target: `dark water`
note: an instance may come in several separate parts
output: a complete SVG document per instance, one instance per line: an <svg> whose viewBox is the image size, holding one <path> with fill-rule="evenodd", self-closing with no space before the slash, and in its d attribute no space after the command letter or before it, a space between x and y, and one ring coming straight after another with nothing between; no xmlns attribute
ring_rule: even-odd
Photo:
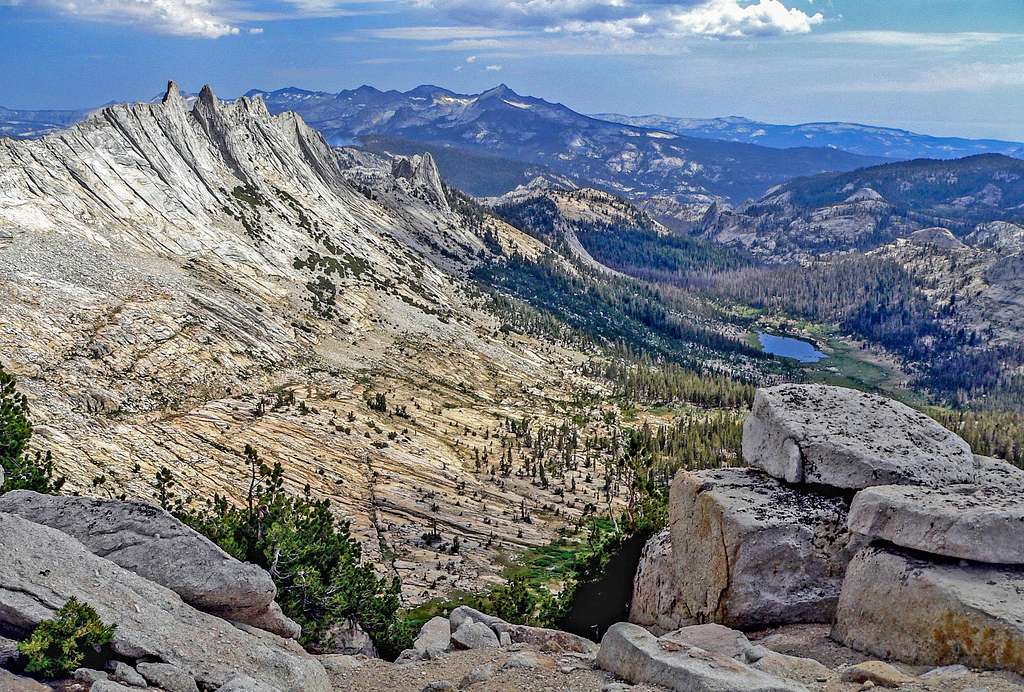
<svg viewBox="0 0 1024 692"><path fill-rule="evenodd" d="M642 535L627 538L616 554L611 557L604 573L597 581L581 584L578 588L573 603L565 617L557 624L560 629L598 641L613 623L627 621L632 596L633 582L641 552L648 536Z"/></svg>
<svg viewBox="0 0 1024 692"><path fill-rule="evenodd" d="M763 350L774 355L795 359L802 363L815 363L827 357L827 355L817 350L811 343L790 337L777 336L761 332L757 334Z"/></svg>

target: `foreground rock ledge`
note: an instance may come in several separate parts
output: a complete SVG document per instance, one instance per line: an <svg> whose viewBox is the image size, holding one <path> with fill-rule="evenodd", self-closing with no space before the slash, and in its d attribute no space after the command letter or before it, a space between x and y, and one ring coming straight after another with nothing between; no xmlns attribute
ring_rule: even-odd
<svg viewBox="0 0 1024 692"><path fill-rule="evenodd" d="M816 385L788 384L757 390L752 410L744 421L742 450L745 461L789 483L819 484L837 488L858 489L879 485L944 485L976 482L977 464L965 441L930 418L894 400L845 388Z"/></svg>
<svg viewBox="0 0 1024 692"><path fill-rule="evenodd" d="M671 542L679 609L683 609L694 622L715 622L741 629L759 628L779 624L831 621L838 600L845 567L851 554L850 536L846 529L847 507L844 497L790 488L758 470L736 468L695 472L679 471L672 485L670 499Z"/></svg>
<svg viewBox="0 0 1024 692"><path fill-rule="evenodd" d="M211 541L158 507L145 503L72 496L57 496L19 490L6 493L0 499L0 512L15 514L35 523L45 525L72 536L93 553L179 594L185 602L196 608L223 618L252 625L294 639L300 634L300 627L285 616L274 601L276 588L269 574L258 566L236 560Z"/></svg>
<svg viewBox="0 0 1024 692"><path fill-rule="evenodd" d="M931 554L987 563L1024 565L1024 498L1018 489L1007 489L993 486L958 485L944 488L904 486L882 486L867 489L857 494L852 503L849 518L849 530L901 546Z"/></svg>
<svg viewBox="0 0 1024 692"><path fill-rule="evenodd" d="M72 595L94 607L103 622L118 625L111 648L122 658L158 660L177 666L206 688L216 688L243 672L283 692L327 692L330 688L325 669L294 642L254 628L241 629L224 620L199 611L184 603L177 594L92 553L77 541L64 533L10 514L0 513L0 624L0 629L27 633L40 622L51 617Z"/></svg>
<svg viewBox="0 0 1024 692"><path fill-rule="evenodd" d="M873 544L859 552L849 565L831 636L845 645L884 658L924 665L962 664L978 668L1010 670L1024 675L1024 569L974 563L937 563L903 552Z"/></svg>

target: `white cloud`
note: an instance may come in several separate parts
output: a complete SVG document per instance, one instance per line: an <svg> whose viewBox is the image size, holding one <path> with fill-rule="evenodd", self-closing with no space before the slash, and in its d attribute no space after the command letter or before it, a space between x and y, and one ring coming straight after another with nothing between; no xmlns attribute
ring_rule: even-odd
<svg viewBox="0 0 1024 692"><path fill-rule="evenodd" d="M721 38L739 38L768 35L809 33L814 25L824 22L824 16L820 13L809 15L795 8L788 8L779 0L759 0L756 4L742 5L736 0L711 0L687 10L670 12L670 33Z"/></svg>
<svg viewBox="0 0 1024 692"><path fill-rule="evenodd" d="M470 55L465 58L465 62L470 64L474 63L478 60L478 56L476 55Z"/></svg>
<svg viewBox="0 0 1024 692"><path fill-rule="evenodd" d="M410 26L402 27L367 30L365 33L375 38L414 41L429 41L494 38L521 35L522 31L505 30L479 26Z"/></svg>
<svg viewBox="0 0 1024 692"><path fill-rule="evenodd" d="M717 38L743 38L757 36L807 33L825 20L821 12L809 14L799 9L787 7L782 0L511 0L410 0L419 7L428 7L467 23L495 28L542 29L545 33L588 34L616 39L695 36Z"/></svg>
<svg viewBox="0 0 1024 692"><path fill-rule="evenodd" d="M261 27L253 27L249 29L248 28L248 33L256 35L263 34L265 30Z"/></svg>
<svg viewBox="0 0 1024 692"><path fill-rule="evenodd" d="M387 14L391 11L391 5L397 4L395 0L283 0L283 2L293 7L295 11L291 13L275 14L274 19L314 18L348 17Z"/></svg>
<svg viewBox="0 0 1024 692"><path fill-rule="evenodd" d="M241 33L240 29L228 20L222 8L215 0L29 0L35 4L54 9L68 16L94 21L136 26L160 33L188 37L214 38Z"/></svg>
<svg viewBox="0 0 1024 692"><path fill-rule="evenodd" d="M485 67L486 72L487 71L501 71L503 68L503 66L499 64L490 64Z"/></svg>
<svg viewBox="0 0 1024 692"><path fill-rule="evenodd" d="M823 42L889 47L923 48L934 49L957 49L980 45L988 45L1005 41L1024 38L1023 34L981 32L924 33L879 30L881 31L846 31L821 34L816 39Z"/></svg>

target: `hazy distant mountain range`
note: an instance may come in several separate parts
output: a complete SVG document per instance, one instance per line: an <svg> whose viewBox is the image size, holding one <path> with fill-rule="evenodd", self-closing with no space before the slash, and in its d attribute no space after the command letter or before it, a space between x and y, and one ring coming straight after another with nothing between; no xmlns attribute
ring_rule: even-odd
<svg viewBox="0 0 1024 692"><path fill-rule="evenodd" d="M632 116L609 113L593 114L598 119L644 127L663 129L688 136L730 141L744 142L779 148L818 146L832 147L858 154L904 160L919 158L949 159L985 153L997 153L1018 157L1024 156L1024 143L999 140L928 136L900 129L841 122L819 122L790 125L772 124L735 116L730 117L703 119L673 117L661 115Z"/></svg>
<svg viewBox="0 0 1024 692"><path fill-rule="evenodd" d="M0 106L0 137L8 137L19 139L41 137L51 132L65 128L83 119L93 109L69 110L18 110L8 109Z"/></svg>
<svg viewBox="0 0 1024 692"><path fill-rule="evenodd" d="M498 196L537 177L597 187L639 202L661 219L684 228L699 220L712 203L736 206L794 178L854 170L894 160L928 157L944 159L989 152L1024 157L1022 143L930 137L899 130L844 123L818 123L790 126L774 125L738 118L700 120L659 116L583 115L563 105L519 94L504 85L476 94L462 94L437 86L423 85L405 92L379 90L369 86L333 93L291 87L274 91L252 90L246 96L261 96L271 113L296 111L334 146L357 144L373 151L409 154L430 150L446 180L477 196ZM0 133L15 138L35 138L82 119L89 111L0 111Z"/></svg>
<svg viewBox="0 0 1024 692"><path fill-rule="evenodd" d="M685 136L663 130L608 122L578 113L563 105L516 93L504 84L479 94L460 94L437 86L423 85L406 92L383 91L367 86L335 94L290 88L270 92L255 90L246 95L263 97L272 113L294 110L335 145L350 143L359 138L373 137L378 147L389 147L382 137L413 142L431 149L447 177L456 174L436 149L451 149L544 167L556 173L636 199L665 195L704 208L716 197L734 202L761 195L774 185L796 176L864 167L882 161L877 157L867 157L835 149L802 147L787 150ZM495 194L485 166L477 179L457 181L468 191L477 194ZM502 166L494 166L492 172L503 175Z"/></svg>

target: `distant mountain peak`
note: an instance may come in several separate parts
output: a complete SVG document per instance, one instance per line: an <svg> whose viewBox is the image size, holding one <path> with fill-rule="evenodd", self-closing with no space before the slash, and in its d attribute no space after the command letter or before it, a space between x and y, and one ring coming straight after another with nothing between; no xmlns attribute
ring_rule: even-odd
<svg viewBox="0 0 1024 692"><path fill-rule="evenodd" d="M510 97L517 98L523 98L505 84L502 83L479 94L478 100L482 101L487 99L496 98L506 98Z"/></svg>

